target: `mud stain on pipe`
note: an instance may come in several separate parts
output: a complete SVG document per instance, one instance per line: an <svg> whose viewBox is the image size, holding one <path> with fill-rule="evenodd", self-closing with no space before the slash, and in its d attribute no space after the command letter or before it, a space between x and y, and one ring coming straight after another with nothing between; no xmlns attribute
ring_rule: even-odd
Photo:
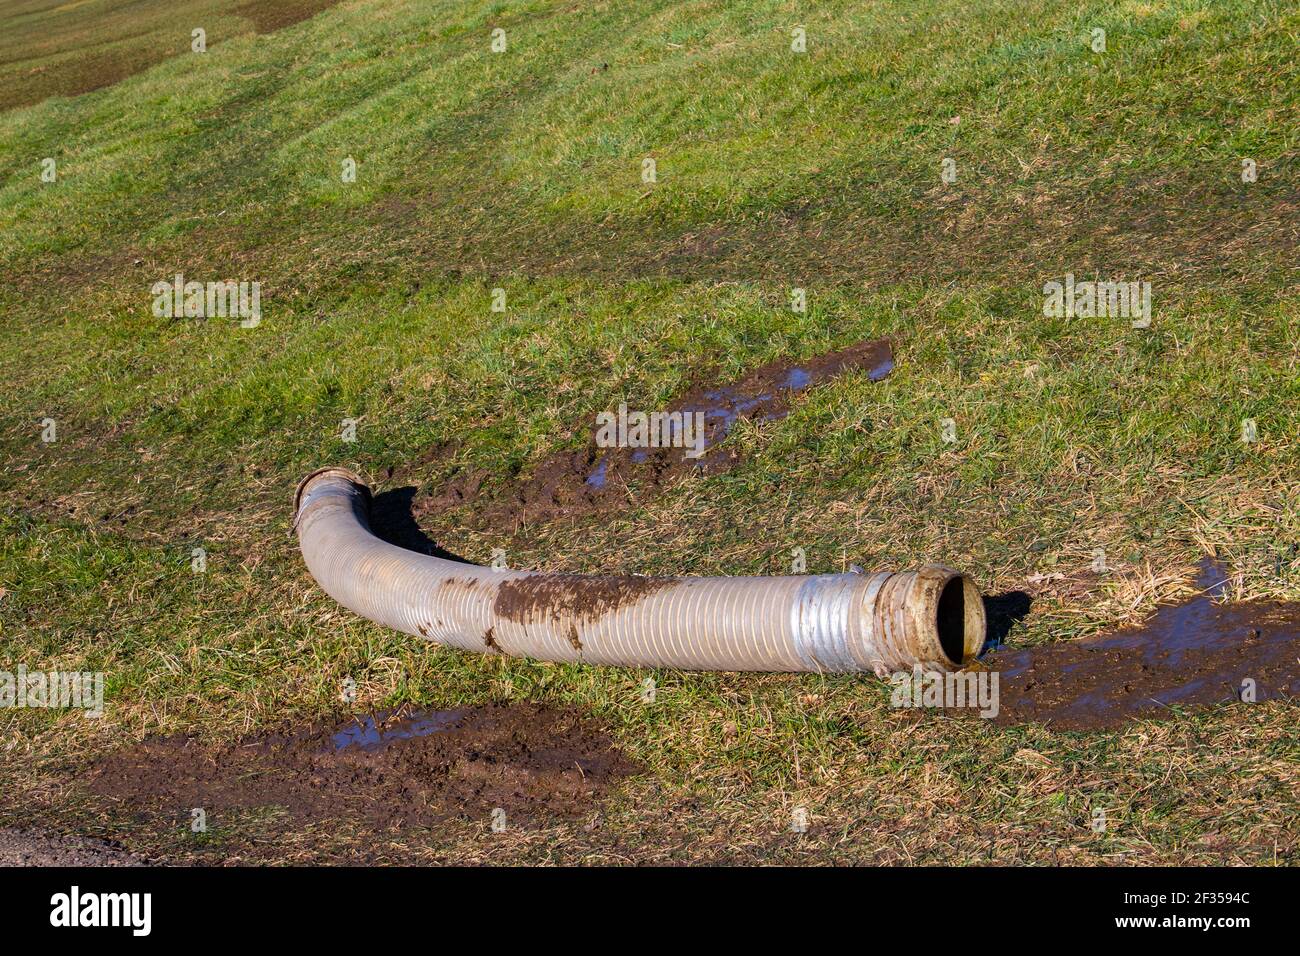
<svg viewBox="0 0 1300 956"><path fill-rule="evenodd" d="M1203 563L1197 583L1202 592L1178 605L1161 606L1147 624L1084 640L992 654L984 664L1000 674L999 723L1038 722L1063 730L1113 729L1133 719L1175 717L1182 708L1192 710L1253 697L1258 702L1300 695L1300 603L1266 602L1221 603L1225 573L1209 560Z"/></svg>
<svg viewBox="0 0 1300 956"><path fill-rule="evenodd" d="M665 577L617 576L587 576L572 574L539 575L505 581L499 586L493 612L500 618L522 624L538 620L554 620L571 619L594 620L613 610L633 604L646 596L674 583L677 579ZM581 648L575 630L569 638L577 650Z"/></svg>

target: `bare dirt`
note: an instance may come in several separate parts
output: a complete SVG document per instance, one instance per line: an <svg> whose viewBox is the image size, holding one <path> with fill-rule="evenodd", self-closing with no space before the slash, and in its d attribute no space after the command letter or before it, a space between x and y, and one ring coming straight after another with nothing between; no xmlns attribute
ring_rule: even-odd
<svg viewBox="0 0 1300 956"><path fill-rule="evenodd" d="M168 28L146 13L134 19L128 14L116 17L107 24L92 23L84 28L75 28L69 21L53 15L47 20L49 36L41 35L39 48L49 59L31 68L11 74L0 87L0 112L16 107L30 106L53 96L72 97L110 87L169 58L189 54L188 26L183 33L183 42L166 42L159 34ZM257 35L269 34L312 17L337 4L340 0L251 0L236 7L232 13L248 21ZM208 43L215 46L215 37ZM70 12L69 17L81 16Z"/></svg>
<svg viewBox="0 0 1300 956"><path fill-rule="evenodd" d="M146 861L107 841L35 830L3 828L0 832L0 867L11 866L17 867L72 866L133 867L145 865Z"/></svg>
<svg viewBox="0 0 1300 956"><path fill-rule="evenodd" d="M71 97L112 86L124 79L150 68L168 57L164 51L143 49L129 51L106 49L86 52L80 56L34 67L14 82L0 85L0 112L13 108L32 105L54 96Z"/></svg>
<svg viewBox="0 0 1300 956"><path fill-rule="evenodd" d="M1300 694L1300 603L1259 602L1217 603L1226 576L1210 561L1204 563L1198 582L1202 592L1182 603L1160 607L1147 624L1090 639L1013 651L998 651L984 661L988 668L999 672L1000 709L996 720L1001 723L1039 722L1063 730L1111 730L1133 719L1175 717L1181 712L1254 697L1257 702Z"/></svg>
<svg viewBox="0 0 1300 956"><path fill-rule="evenodd" d="M281 808L297 821L351 818L382 827L425 826L454 817L485 819L498 807L512 820L577 816L591 809L617 781L638 771L604 732L574 711L533 704L499 705L448 711L393 712L253 737L221 745L186 736L151 739L98 760L88 771L88 790L133 809L186 817L196 806L210 813L234 809Z"/></svg>
<svg viewBox="0 0 1300 956"><path fill-rule="evenodd" d="M654 498L692 474L712 475L735 468L740 455L723 441L739 421L772 422L789 415L793 399L806 390L849 372L863 371L874 381L885 378L894 368L894 352L888 339L865 341L800 362L772 361L730 384L697 386L662 410L665 415L689 415L704 425L692 447L599 447L600 428L593 423L586 448L559 453L544 461L525 477L512 481L503 492L485 501L484 487L492 475L483 469L458 472L414 500L413 514L416 518L472 502L476 504L471 520L488 527L513 528L524 522L561 520L629 509ZM449 450L435 448L409 466L389 469L390 480L415 478Z"/></svg>
<svg viewBox="0 0 1300 956"><path fill-rule="evenodd" d="M308 19L337 4L340 0L253 0L236 7L233 13L251 21L257 34L267 34Z"/></svg>

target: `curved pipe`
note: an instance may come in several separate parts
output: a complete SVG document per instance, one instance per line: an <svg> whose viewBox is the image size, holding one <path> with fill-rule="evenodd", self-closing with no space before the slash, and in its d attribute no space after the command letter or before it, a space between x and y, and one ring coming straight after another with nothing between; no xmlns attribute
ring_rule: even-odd
<svg viewBox="0 0 1300 956"><path fill-rule="evenodd" d="M373 622L465 650L557 661L699 670L794 672L888 672L920 666L952 671L979 654L986 634L981 596L969 578L937 564L902 573L686 578L581 575L492 569L413 552L380 540L369 530L370 491L360 477L342 468L325 468L304 478L295 496L295 526L303 556L317 583L338 602Z"/></svg>

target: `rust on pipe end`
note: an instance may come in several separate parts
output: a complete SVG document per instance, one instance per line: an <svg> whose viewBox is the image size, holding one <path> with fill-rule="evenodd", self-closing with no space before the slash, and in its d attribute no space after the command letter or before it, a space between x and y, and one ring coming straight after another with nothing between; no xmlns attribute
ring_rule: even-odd
<svg viewBox="0 0 1300 956"><path fill-rule="evenodd" d="M981 593L969 577L943 565L928 564L916 571L905 600L906 611L911 619L912 650L917 660L957 670L977 658L985 643L987 623Z"/></svg>

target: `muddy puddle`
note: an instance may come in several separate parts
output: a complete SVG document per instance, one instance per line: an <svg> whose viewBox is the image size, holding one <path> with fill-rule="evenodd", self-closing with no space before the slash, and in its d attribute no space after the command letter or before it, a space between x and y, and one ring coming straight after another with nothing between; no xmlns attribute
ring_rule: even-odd
<svg viewBox="0 0 1300 956"><path fill-rule="evenodd" d="M999 672L1000 708L996 721L1007 723L1040 722L1062 730L1110 729L1136 718L1174 717L1183 709L1193 710L1254 695L1257 702L1300 694L1300 603L1261 602L1221 603L1226 574L1215 562L1203 562L1197 581L1199 593L1180 604L1161 606L1146 624L1085 640L1012 651L998 650L983 659L986 668Z"/></svg>
<svg viewBox="0 0 1300 956"><path fill-rule="evenodd" d="M511 528L521 521L542 521L624 509L653 498L678 481L692 474L714 474L730 470L738 461L737 451L723 443L739 421L772 422L786 417L799 394L849 372L864 372L873 382L885 378L895 366L891 342L883 339L863 342L801 362L778 361L762 366L734 383L696 387L659 412L683 424L668 429L675 438L679 433L690 448L609 448L599 447L597 425L591 423L589 444L582 450L554 455L490 501L480 501L482 488L491 476L486 470L457 473L415 498L414 515L434 514L467 502L476 502L473 519L485 525ZM437 449L411 467L389 470L393 481L421 478L420 472L436 465L440 455Z"/></svg>
<svg viewBox="0 0 1300 956"><path fill-rule="evenodd" d="M485 819L499 806L513 821L577 816L589 810L619 780L637 771L605 732L574 711L522 703L442 711L409 711L375 714L217 745L192 736L150 739L97 761L86 776L89 791L134 809L186 816L197 806L211 814L231 809L282 808L295 820L354 819L383 827L432 824L451 818Z"/></svg>

